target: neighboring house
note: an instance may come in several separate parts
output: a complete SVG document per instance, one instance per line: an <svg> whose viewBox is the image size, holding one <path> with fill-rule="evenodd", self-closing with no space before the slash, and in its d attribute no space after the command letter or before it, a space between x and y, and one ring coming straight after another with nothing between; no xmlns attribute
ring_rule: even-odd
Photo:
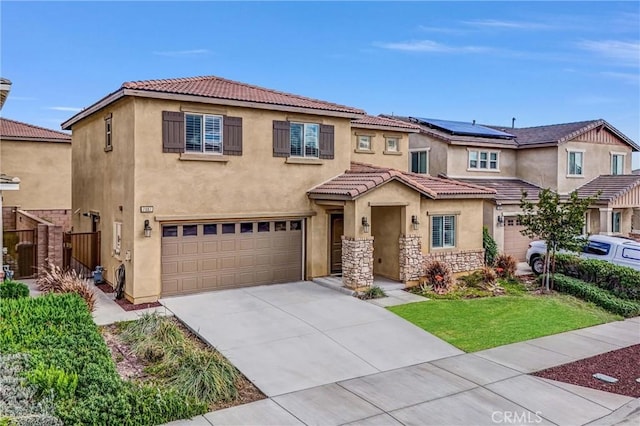
<svg viewBox="0 0 640 426"><path fill-rule="evenodd" d="M71 135L21 122L0 117L0 144L1 172L10 176L18 176L20 180L20 190L4 194L3 207L3 216L6 228L15 228L15 211L19 209L69 230L71 222Z"/></svg>
<svg viewBox="0 0 640 426"><path fill-rule="evenodd" d="M478 268L482 263L481 207L485 199L494 197L494 191L469 184L406 173L410 132L420 131L416 125L367 115L359 109L213 77L191 78L129 82L63 123L63 129L73 131L73 222L75 231L101 231L101 257L107 280L114 284L115 268L124 263L126 270L126 297L135 303L151 302L162 296L289 281L339 274L350 288L372 284L374 273L400 281L417 280L423 257L444 257L459 271Z"/></svg>
<svg viewBox="0 0 640 426"><path fill-rule="evenodd" d="M523 261L529 240L520 234L521 227L517 219L522 191L526 191L530 199L535 200L540 188L548 188L565 195L577 189L586 196L606 181L606 191L588 213L588 232L629 236L634 208L637 216L640 203L640 187L630 181L632 153L640 149L638 145L604 120L598 120L525 128L506 128L443 120L408 117L390 117L420 126L420 132L411 134L409 169L416 172L443 176L495 189L497 193L495 199L484 203L484 221L501 250Z"/></svg>

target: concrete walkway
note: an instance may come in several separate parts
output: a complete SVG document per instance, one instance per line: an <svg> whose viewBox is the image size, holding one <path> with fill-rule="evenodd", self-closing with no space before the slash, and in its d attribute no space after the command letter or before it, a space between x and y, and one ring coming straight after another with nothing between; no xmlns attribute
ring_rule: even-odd
<svg viewBox="0 0 640 426"><path fill-rule="evenodd" d="M504 346L467 355L377 306L307 283L286 284L166 299L162 302L211 344L219 349L270 398L214 412L188 420L176 421L172 425L457 425L533 424L584 425L638 424L640 417L640 400L628 397L530 376L526 373L640 343L640 317Z"/></svg>
<svg viewBox="0 0 640 426"><path fill-rule="evenodd" d="M458 349L437 338L386 310L343 294L306 281L286 284L254 287L163 299L161 303L204 340L223 354L250 380L268 396L275 396L421 363L463 353Z"/></svg>

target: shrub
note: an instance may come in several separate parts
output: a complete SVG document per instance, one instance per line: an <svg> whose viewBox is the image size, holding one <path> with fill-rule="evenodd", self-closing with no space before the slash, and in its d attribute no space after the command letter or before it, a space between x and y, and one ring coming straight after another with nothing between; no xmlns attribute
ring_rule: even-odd
<svg viewBox="0 0 640 426"><path fill-rule="evenodd" d="M368 288L359 294L358 293L358 298L365 300L375 299L379 298L386 297L386 294L383 289L377 286L371 286Z"/></svg>
<svg viewBox="0 0 640 426"><path fill-rule="evenodd" d="M50 262L46 266L40 269L38 277L36 281L38 289L46 293L50 292L59 293L75 293L81 296L85 301L90 311L95 309L96 296L93 290L93 286L89 280L81 277L72 269L64 271L59 267Z"/></svg>
<svg viewBox="0 0 640 426"><path fill-rule="evenodd" d="M74 396L78 382L78 375L74 373L68 373L54 367L46 367L41 362L37 367L26 374L28 381L37 388L39 396L50 396L56 399L72 398Z"/></svg>
<svg viewBox="0 0 640 426"><path fill-rule="evenodd" d="M30 296L29 295L29 290L28 286L22 283L13 281L5 281L0 283L0 299L16 299Z"/></svg>
<svg viewBox="0 0 640 426"><path fill-rule="evenodd" d="M498 254L497 244L493 238L489 233L487 227L483 227L483 247L485 251L485 266L493 266L495 259Z"/></svg>
<svg viewBox="0 0 640 426"><path fill-rule="evenodd" d="M496 259L494 264L496 272L500 278L510 278L514 276L516 271L517 265L517 261L513 256L506 254L500 254Z"/></svg>
<svg viewBox="0 0 640 426"><path fill-rule="evenodd" d="M447 294L451 289L454 282L452 272L449 266L445 262L435 261L428 261L424 268L424 282L422 290L425 291L429 289L438 294Z"/></svg>
<svg viewBox="0 0 640 426"><path fill-rule="evenodd" d="M562 274L555 274L555 286L556 290L573 295L586 301L591 302L601 307L610 312L627 317L631 317L640 315L640 303L619 298L608 291L578 279L566 276Z"/></svg>
<svg viewBox="0 0 640 426"><path fill-rule="evenodd" d="M616 296L625 299L640 301L640 272L631 268L596 259L582 259L576 256L563 254L558 256L556 263L556 268L557 272L594 284L613 293Z"/></svg>
<svg viewBox="0 0 640 426"><path fill-rule="evenodd" d="M0 307L0 353L29 353L25 374L40 385L50 383L54 394L55 414L66 424L81 425L131 424L140 425L165 423L174 420L191 417L206 412L206 404L173 391L169 391L155 387L125 382L119 377L109 351L83 300L77 294L48 294L41 297L3 301ZM72 395L73 374L77 375L77 387Z"/></svg>

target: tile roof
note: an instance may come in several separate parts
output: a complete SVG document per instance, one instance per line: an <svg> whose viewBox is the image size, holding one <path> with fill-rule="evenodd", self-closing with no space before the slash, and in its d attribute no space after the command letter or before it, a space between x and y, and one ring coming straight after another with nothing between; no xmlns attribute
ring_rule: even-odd
<svg viewBox="0 0 640 426"><path fill-rule="evenodd" d="M0 118L0 138L7 139L14 139L37 140L48 142L54 142L71 143L71 135L69 134L37 126L17 121L4 118Z"/></svg>
<svg viewBox="0 0 640 426"><path fill-rule="evenodd" d="M355 128L363 127L368 128L397 129L403 131L418 132L421 128L413 123L377 116L364 115L366 116L351 121L351 125Z"/></svg>
<svg viewBox="0 0 640 426"><path fill-rule="evenodd" d="M610 202L636 188L640 188L640 175L632 175L603 175L599 176L577 189L578 195L581 197L588 197L595 196L600 191L602 191L598 199L600 201Z"/></svg>
<svg viewBox="0 0 640 426"><path fill-rule="evenodd" d="M351 162L351 168L344 173L328 181L313 188L308 193L308 197L316 199L335 199L352 200L381 185L393 180L399 181L426 196L433 199L446 198L493 198L495 190L450 179L439 178L430 176L405 172L390 168L385 168L363 163Z"/></svg>
<svg viewBox="0 0 640 426"><path fill-rule="evenodd" d="M527 192L527 200L537 202L539 193L542 188L522 180L513 178L514 179L466 178L459 178L455 180L463 182L477 185L488 188L493 188L496 192L496 200L509 202L510 201L520 201L523 191Z"/></svg>
<svg viewBox="0 0 640 426"><path fill-rule="evenodd" d="M324 111L329 111L358 114L364 114L363 110L346 106L264 88L214 76L194 77L125 82L120 88L145 91L198 96L212 98L259 103L313 109Z"/></svg>
<svg viewBox="0 0 640 426"><path fill-rule="evenodd" d="M640 169L636 169L632 171L632 174L636 175L640 175Z"/></svg>

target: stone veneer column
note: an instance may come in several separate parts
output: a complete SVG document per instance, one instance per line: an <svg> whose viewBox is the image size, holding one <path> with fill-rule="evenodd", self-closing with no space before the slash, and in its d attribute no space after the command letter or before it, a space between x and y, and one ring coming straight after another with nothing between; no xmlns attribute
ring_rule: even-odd
<svg viewBox="0 0 640 426"><path fill-rule="evenodd" d="M421 246L421 236L417 235L401 235L399 239L399 259L400 281L404 282L418 280L422 273L423 258Z"/></svg>
<svg viewBox="0 0 640 426"><path fill-rule="evenodd" d="M359 238L354 238L342 236L342 281L345 286L353 289L373 285L373 237Z"/></svg>

